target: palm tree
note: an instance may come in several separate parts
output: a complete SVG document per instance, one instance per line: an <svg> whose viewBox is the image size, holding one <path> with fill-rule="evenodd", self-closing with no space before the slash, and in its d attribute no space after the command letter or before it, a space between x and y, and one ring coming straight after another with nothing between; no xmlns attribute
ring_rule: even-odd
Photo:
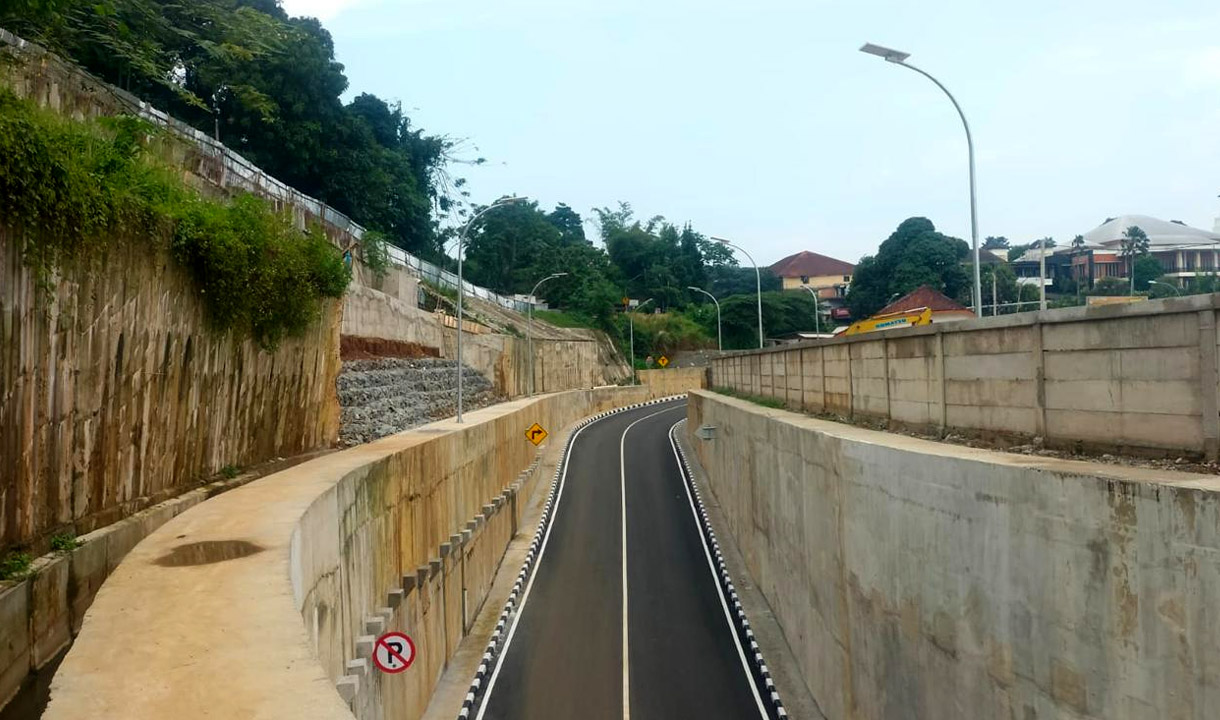
<svg viewBox="0 0 1220 720"><path fill-rule="evenodd" d="M1083 235L1077 234L1070 243L1072 250L1072 263L1075 267L1075 258L1085 252L1085 240ZM1090 286L1092 281L1092 261L1090 257L1088 277ZM1077 295L1080 296L1080 289L1082 278L1077 280Z"/></svg>
<svg viewBox="0 0 1220 720"><path fill-rule="evenodd" d="M1127 259L1130 282L1130 294L1134 294L1135 289L1134 266L1135 257L1147 254L1149 250L1149 240L1147 234L1138 226L1132 225L1124 231L1121 241L1121 255Z"/></svg>

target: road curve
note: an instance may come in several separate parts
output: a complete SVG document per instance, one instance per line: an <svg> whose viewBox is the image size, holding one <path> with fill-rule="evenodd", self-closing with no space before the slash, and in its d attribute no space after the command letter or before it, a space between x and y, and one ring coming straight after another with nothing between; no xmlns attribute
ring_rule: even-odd
<svg viewBox="0 0 1220 720"><path fill-rule="evenodd" d="M550 529L533 575L476 717L488 720L614 719L767 718L726 613L668 431L685 413L685 400L616 413L582 428L572 442Z"/></svg>

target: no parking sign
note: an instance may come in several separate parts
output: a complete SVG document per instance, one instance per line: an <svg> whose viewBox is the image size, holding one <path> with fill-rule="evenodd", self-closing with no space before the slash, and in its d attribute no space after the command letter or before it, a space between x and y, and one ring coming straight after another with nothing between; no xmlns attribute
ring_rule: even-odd
<svg viewBox="0 0 1220 720"><path fill-rule="evenodd" d="M378 638L374 647L373 661L377 668L383 672L390 674L397 674L406 670L413 664L416 653L414 644L410 637L400 632L389 632Z"/></svg>

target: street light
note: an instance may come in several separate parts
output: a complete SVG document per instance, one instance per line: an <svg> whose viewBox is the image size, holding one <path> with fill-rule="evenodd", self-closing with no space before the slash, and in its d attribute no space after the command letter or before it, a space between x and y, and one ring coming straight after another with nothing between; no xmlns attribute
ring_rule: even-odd
<svg viewBox="0 0 1220 720"><path fill-rule="evenodd" d="M815 305L815 330L816 334L820 335L820 314L818 296L816 290L807 285L802 285L801 287L809 292L813 297Z"/></svg>
<svg viewBox="0 0 1220 720"><path fill-rule="evenodd" d="M926 77L934 83L948 96L960 117L965 130L968 148L972 245L973 251L973 281L974 285L973 296L976 316L982 317L982 302L977 211L974 149L971 131L963 111L955 98L943 84L927 72L905 62L911 54L868 43L859 48L861 52L881 57L887 61L912 70Z"/></svg>
<svg viewBox="0 0 1220 720"><path fill-rule="evenodd" d="M462 363L463 335L463 299L464 293L463 270L463 251L468 232L475 222L492 210L526 201L527 198L513 196L499 199L470 218L460 233L457 248L458 273L457 304L457 329L456 356L457 390L456 423L463 423L463 367Z"/></svg>
<svg viewBox="0 0 1220 720"><path fill-rule="evenodd" d="M638 382L636 374L634 352L634 338L633 317L635 310L643 309L643 307L654 300L650 298L637 305L635 309L628 308L627 312L629 319L630 343L630 354L629 361L632 377L632 384L637 386Z"/></svg>
<svg viewBox="0 0 1220 720"><path fill-rule="evenodd" d="M720 305L717 299L709 292L698 287L692 286L688 286L689 289L703 294L710 298L715 304L717 315L718 345L718 350L723 351L721 324L721 314Z"/></svg>
<svg viewBox="0 0 1220 720"><path fill-rule="evenodd" d="M1176 295L1180 296L1181 294L1179 289L1175 286L1171 284L1153 280L1149 280L1149 285L1161 285L1169 288L1173 290Z"/></svg>
<svg viewBox="0 0 1220 720"><path fill-rule="evenodd" d="M759 267L750 254L743 248L723 238L713 236L711 239L729 247L740 251L747 257L754 266L756 273L757 304L759 339L759 348L762 349L764 345L761 297L761 277Z"/></svg>
<svg viewBox="0 0 1220 720"><path fill-rule="evenodd" d="M539 287L547 281L569 275L565 272L561 272L552 274L538 281L531 291L529 305L527 309L527 346L529 362L529 396L532 397L534 393L534 355L532 347L532 312L534 305L534 300Z"/></svg>

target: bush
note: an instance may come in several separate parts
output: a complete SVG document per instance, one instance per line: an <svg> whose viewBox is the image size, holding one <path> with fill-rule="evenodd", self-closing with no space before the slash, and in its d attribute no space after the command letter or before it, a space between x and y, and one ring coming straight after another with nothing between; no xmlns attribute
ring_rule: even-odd
<svg viewBox="0 0 1220 720"><path fill-rule="evenodd" d="M1129 280L1124 278L1110 277L1107 277L1096 280L1090 294L1100 296L1124 296L1129 294L1130 284Z"/></svg>
<svg viewBox="0 0 1220 720"><path fill-rule="evenodd" d="M375 231L367 231L360 237L362 258L366 267L370 269L379 280L387 275L390 265L390 258L387 239L384 235Z"/></svg>
<svg viewBox="0 0 1220 720"><path fill-rule="evenodd" d="M94 257L128 237L169 244L174 257L194 279L215 328L251 334L263 347L273 347L286 335L301 333L319 314L323 297L341 297L351 277L338 251L318 228L302 234L286 215L275 212L267 203L249 194L228 202L205 199L187 187L178 173L146 152L145 147L159 132L145 121L127 117L80 122L64 119L0 89L0 216L16 237L25 262L45 284L56 267Z"/></svg>
<svg viewBox="0 0 1220 720"><path fill-rule="evenodd" d="M52 536L50 540L50 546L52 551L59 553L68 553L80 547L82 543L71 533L59 533Z"/></svg>
<svg viewBox="0 0 1220 720"><path fill-rule="evenodd" d="M0 562L0 580L17 579L23 577L29 573L32 563L32 558L27 552L22 552L15 551L7 554Z"/></svg>

